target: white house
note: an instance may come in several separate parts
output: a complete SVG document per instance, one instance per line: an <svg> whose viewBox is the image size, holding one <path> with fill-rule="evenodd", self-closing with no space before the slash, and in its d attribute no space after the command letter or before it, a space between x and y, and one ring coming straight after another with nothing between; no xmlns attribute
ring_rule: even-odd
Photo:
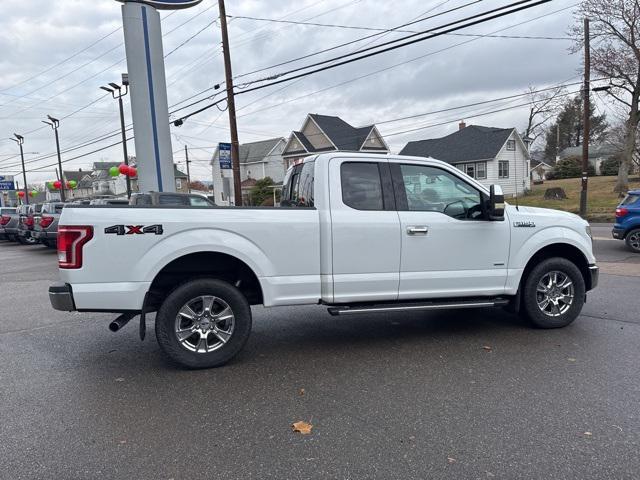
<svg viewBox="0 0 640 480"><path fill-rule="evenodd" d="M287 168L299 162L306 157L317 153L333 151L368 152L385 154L389 153L389 148L375 125L371 125L363 127L354 127L338 117L314 114L308 114L300 130L291 133L283 154Z"/></svg>
<svg viewBox="0 0 640 480"><path fill-rule="evenodd" d="M267 140L242 144L239 149L240 175L243 196L247 195L249 190L254 186L256 181L268 177L272 179L275 185L281 185L285 174L285 168L282 155L286 142L284 138L280 137ZM231 169L224 169L220 168L219 149L217 148L211 161L214 194L216 205L236 205L233 184L233 173Z"/></svg>
<svg viewBox="0 0 640 480"><path fill-rule="evenodd" d="M493 184L499 184L506 195L520 194L531 188L530 171L530 156L526 145L515 128L497 128L471 125L467 126L461 121L458 131L441 138L409 142L401 151L399 155L430 157L447 162L455 166L487 187Z"/></svg>

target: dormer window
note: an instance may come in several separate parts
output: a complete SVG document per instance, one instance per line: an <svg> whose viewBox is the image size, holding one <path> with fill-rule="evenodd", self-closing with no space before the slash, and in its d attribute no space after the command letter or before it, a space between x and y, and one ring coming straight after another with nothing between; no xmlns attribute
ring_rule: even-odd
<svg viewBox="0 0 640 480"><path fill-rule="evenodd" d="M509 151L515 151L515 140L508 140L506 145L506 149Z"/></svg>

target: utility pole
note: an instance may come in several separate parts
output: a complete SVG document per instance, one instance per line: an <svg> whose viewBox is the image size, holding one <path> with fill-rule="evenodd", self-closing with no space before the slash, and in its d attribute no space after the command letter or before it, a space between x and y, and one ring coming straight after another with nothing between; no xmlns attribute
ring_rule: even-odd
<svg viewBox="0 0 640 480"><path fill-rule="evenodd" d="M21 158L21 164L22 168L24 193L26 195L24 196L27 206L29 203L29 198L27 185L26 174L24 159L24 150L23 152L24 137L15 133L14 134L15 138L11 138L11 140L15 141L19 146Z"/></svg>
<svg viewBox="0 0 640 480"><path fill-rule="evenodd" d="M190 173L190 163L188 152L188 148L186 144L184 147L185 151L186 163L187 174L188 188L188 193L191 193L191 189L190 182L191 184Z"/></svg>
<svg viewBox="0 0 640 480"><path fill-rule="evenodd" d="M225 67L227 102L229 115L231 138L231 146L232 168L234 183L234 193L235 205L242 205L242 196L240 175L239 154L239 145L236 116L232 69L228 35L226 11L225 7L224 0L218 0L224 59Z"/></svg>
<svg viewBox="0 0 640 480"><path fill-rule="evenodd" d="M58 167L60 174L60 180L62 184L60 189L61 201L64 202L66 201L65 186L62 165L60 149L58 130L60 124L59 120L47 114L48 121L43 121L43 123L50 125L54 131L55 135L56 144L58 161Z"/></svg>
<svg viewBox="0 0 640 480"><path fill-rule="evenodd" d="M122 73L122 86L115 83L109 83L109 87L103 86L99 88L110 93L114 99L118 99L120 116L122 141L123 148L124 162L125 166L129 166L128 151L126 133L126 129L124 112L123 97L128 94L129 86L128 73ZM131 199L131 179L129 175L126 175L126 181L127 197Z"/></svg>
<svg viewBox="0 0 640 480"><path fill-rule="evenodd" d="M584 59L585 65L583 95L584 104L583 109L584 118L583 123L583 142L582 175L582 185L580 199L580 215L584 218L587 212L588 171L589 159L590 121L590 51L589 18L584 18L584 42L585 46Z"/></svg>

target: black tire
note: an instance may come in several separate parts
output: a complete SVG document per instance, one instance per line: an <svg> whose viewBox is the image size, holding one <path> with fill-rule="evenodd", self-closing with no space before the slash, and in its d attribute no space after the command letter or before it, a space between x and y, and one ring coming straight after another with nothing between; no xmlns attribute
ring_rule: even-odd
<svg viewBox="0 0 640 480"><path fill-rule="evenodd" d="M640 253L640 228L629 231L625 238L625 242L629 250L635 253Z"/></svg>
<svg viewBox="0 0 640 480"><path fill-rule="evenodd" d="M563 258L555 257L544 260L534 267L523 282L522 303L524 313L534 326L545 329L565 327L574 321L581 311L585 300L585 281L578 267L572 262ZM567 277L571 282L573 293L573 298L568 309L560 314L558 311L552 312L558 316L551 316L551 313L546 313L539 307L538 300L544 300L545 294L538 292L538 286L544 276L553 272L558 272ZM569 291L564 289L564 293Z"/></svg>
<svg viewBox="0 0 640 480"><path fill-rule="evenodd" d="M175 363L181 366L193 369L217 367L225 364L240 352L248 340L252 325L252 318L250 306L246 298L237 288L226 282L213 279L197 279L184 284L175 289L162 304L156 316L156 337L162 351ZM202 296L213 296L225 303L231 309L233 316L233 328L232 333L225 343L215 350L208 352L198 352L189 350L177 337L176 328L176 319L180 310L190 302ZM188 346L202 336L196 332L194 337L183 339ZM214 341L218 341L219 337L211 332Z"/></svg>

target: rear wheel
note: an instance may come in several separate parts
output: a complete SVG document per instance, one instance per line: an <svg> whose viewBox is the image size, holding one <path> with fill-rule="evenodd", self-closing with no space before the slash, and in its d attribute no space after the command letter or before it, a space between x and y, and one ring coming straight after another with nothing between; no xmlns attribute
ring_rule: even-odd
<svg viewBox="0 0 640 480"><path fill-rule="evenodd" d="M210 279L198 279L182 285L173 291L161 305L156 318L156 337L163 352L175 363L188 368L205 368L221 366L238 354L248 339L252 324L251 309L245 297L237 288L223 281Z"/></svg>
<svg viewBox="0 0 640 480"><path fill-rule="evenodd" d="M627 234L625 238L625 242L628 248L635 253L640 253L640 228L631 231Z"/></svg>
<svg viewBox="0 0 640 480"><path fill-rule="evenodd" d="M563 258L549 258L536 265L526 278L523 288L523 300L524 312L534 325L540 328L558 328L566 326L573 322L580 312L584 304L585 296L585 284L583 276L577 266L570 261Z"/></svg>

